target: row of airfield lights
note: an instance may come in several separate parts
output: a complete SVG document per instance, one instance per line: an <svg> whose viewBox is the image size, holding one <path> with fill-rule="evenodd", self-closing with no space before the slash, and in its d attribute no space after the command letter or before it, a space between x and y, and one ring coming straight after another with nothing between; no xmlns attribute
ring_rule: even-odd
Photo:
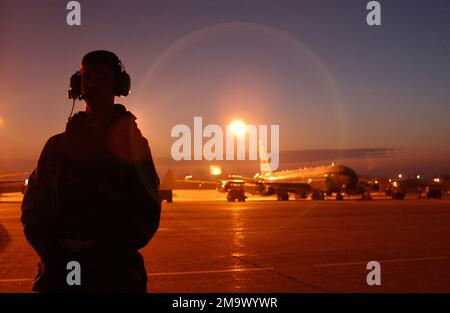
<svg viewBox="0 0 450 313"><path fill-rule="evenodd" d="M433 182L438 183L440 182L440 178L435 178L434 177ZM398 179L402 179L403 175L402 174L398 174ZM418 180L420 180L421 176L419 175L417 175L416 178ZM389 179L389 182L392 182L392 179ZM374 182L377 183L377 181Z"/></svg>

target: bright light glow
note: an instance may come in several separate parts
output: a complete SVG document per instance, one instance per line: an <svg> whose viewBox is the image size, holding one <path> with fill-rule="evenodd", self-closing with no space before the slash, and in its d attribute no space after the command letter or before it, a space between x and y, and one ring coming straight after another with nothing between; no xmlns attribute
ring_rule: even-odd
<svg viewBox="0 0 450 313"><path fill-rule="evenodd" d="M393 186L396 187L398 187L398 183L397 182L393 182Z"/></svg>
<svg viewBox="0 0 450 313"><path fill-rule="evenodd" d="M377 184L378 184L378 181L376 179L374 183Z"/></svg>
<svg viewBox="0 0 450 313"><path fill-rule="evenodd" d="M392 182L392 179L389 179L389 182Z"/></svg>
<svg viewBox="0 0 450 313"><path fill-rule="evenodd" d="M25 181L24 185L27 186L28 186L28 184L29 180L27 179L25 179Z"/></svg>
<svg viewBox="0 0 450 313"><path fill-rule="evenodd" d="M218 166L211 165L210 168L210 174L214 176L217 176L222 174L222 171L220 167Z"/></svg>
<svg viewBox="0 0 450 313"><path fill-rule="evenodd" d="M417 175L416 178L419 179L420 179L420 175Z"/></svg>
<svg viewBox="0 0 450 313"><path fill-rule="evenodd" d="M440 179L439 178L435 178L434 181L434 182L439 183L440 181Z"/></svg>
<svg viewBox="0 0 450 313"><path fill-rule="evenodd" d="M247 130L247 126L243 121L239 120L235 120L230 123L231 132L235 135L238 136L244 136Z"/></svg>
<svg viewBox="0 0 450 313"><path fill-rule="evenodd" d="M398 174L398 178L402 178L402 174Z"/></svg>
<svg viewBox="0 0 450 313"><path fill-rule="evenodd" d="M187 180L192 179L192 175L187 175L186 177L185 175L185 180Z"/></svg>

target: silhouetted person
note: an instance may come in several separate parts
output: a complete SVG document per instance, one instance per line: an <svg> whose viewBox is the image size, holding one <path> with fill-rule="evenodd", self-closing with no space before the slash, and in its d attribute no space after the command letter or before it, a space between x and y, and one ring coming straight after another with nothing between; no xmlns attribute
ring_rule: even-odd
<svg viewBox="0 0 450 313"><path fill-rule="evenodd" d="M69 97L85 99L86 111L77 113L68 121L65 131L50 138L45 145L35 169L31 175L22 205L22 221L26 238L40 256L37 275L32 290L43 292L146 292L147 276L142 256L138 251L148 243L158 228L160 219L159 182L147 141L142 135L135 122L136 117L119 104L114 104L114 96L128 95L130 82L129 77L117 56L111 52L99 50L88 53L82 59L81 70L72 76ZM66 279L73 268L66 269L69 261L77 261L81 266L81 285L70 286Z"/></svg>

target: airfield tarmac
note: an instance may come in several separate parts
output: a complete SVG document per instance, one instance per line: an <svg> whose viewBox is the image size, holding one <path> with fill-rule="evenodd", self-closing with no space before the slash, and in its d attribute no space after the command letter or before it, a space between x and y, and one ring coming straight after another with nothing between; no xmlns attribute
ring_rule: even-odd
<svg viewBox="0 0 450 313"><path fill-rule="evenodd" d="M163 203L160 227L152 241L141 251L144 256L149 279L148 286L149 292L389 292L450 292L450 200L420 200L411 198L403 201L398 201L382 198L371 201L343 200L311 201L307 200L282 202L252 198L244 203L228 203L223 196L212 191L175 191L174 204ZM30 292L36 269L37 257L24 238L20 217L20 194L11 194L0 197L0 292ZM366 268L368 261L378 261L381 265L381 286L369 286L366 282L366 277L369 272Z"/></svg>

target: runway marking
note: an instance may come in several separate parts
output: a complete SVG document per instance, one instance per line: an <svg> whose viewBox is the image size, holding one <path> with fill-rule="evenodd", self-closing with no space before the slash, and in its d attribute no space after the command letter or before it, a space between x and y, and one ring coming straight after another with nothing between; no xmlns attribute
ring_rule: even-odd
<svg viewBox="0 0 450 313"><path fill-rule="evenodd" d="M32 281L35 279L26 278L22 278L24 279L0 279L0 283L17 282L25 282Z"/></svg>
<svg viewBox="0 0 450 313"><path fill-rule="evenodd" d="M146 275L150 277L159 276L167 276L184 275L207 274L222 273L239 272L262 271L266 271L273 270L273 268L271 267L267 267L263 268L240 268L234 269L214 270L196 271L174 272L170 272L150 273ZM26 282L32 281L35 279L27 278L24 278L20 279L0 279L0 283L5 283Z"/></svg>
<svg viewBox="0 0 450 313"><path fill-rule="evenodd" d="M19 218L22 216L18 215L12 215L8 216L9 215L5 216L0 216L0 219L8 219L15 218Z"/></svg>
<svg viewBox="0 0 450 313"><path fill-rule="evenodd" d="M159 232L170 231L175 231L171 228L163 228L159 227L157 231Z"/></svg>
<svg viewBox="0 0 450 313"><path fill-rule="evenodd" d="M150 273L146 275L148 276L163 276L182 275L186 275L205 274L224 273L235 272L239 272L260 271L264 271L273 270L273 268L271 267L266 267L262 268L242 268L232 269L216 270L194 271L176 272L172 272Z"/></svg>
<svg viewBox="0 0 450 313"><path fill-rule="evenodd" d="M388 263L409 262L424 261L441 260L448 259L448 256L438 256L434 257L430 257L414 258L392 259L382 260L377 260L378 262L383 263ZM313 267L319 267L317 268L324 267L344 266L359 265L365 265L369 262L348 262L344 263L337 263L325 264L313 265Z"/></svg>

